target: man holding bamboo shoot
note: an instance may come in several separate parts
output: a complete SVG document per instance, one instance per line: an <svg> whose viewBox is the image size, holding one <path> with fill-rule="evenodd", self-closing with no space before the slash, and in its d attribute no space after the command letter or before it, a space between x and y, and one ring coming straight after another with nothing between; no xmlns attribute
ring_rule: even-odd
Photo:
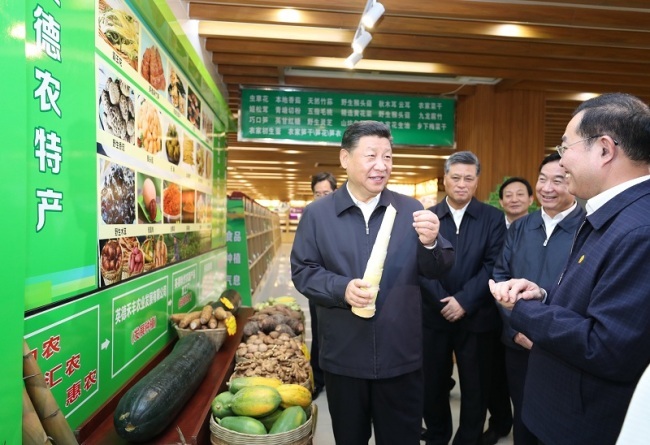
<svg viewBox="0 0 650 445"><path fill-rule="evenodd" d="M343 135L340 161L348 176L347 182L333 193L314 202L305 208L297 229L291 255L292 278L296 289L317 306L320 366L324 372L328 403L336 442L340 444L368 444L373 426L377 445L419 444L423 403L421 299L418 281L419 274L432 278L441 277L453 265L454 253L450 243L438 234L440 221L432 212L424 210L416 199L388 190L386 186L392 170L392 137L387 126L376 121L360 121L349 126Z"/></svg>

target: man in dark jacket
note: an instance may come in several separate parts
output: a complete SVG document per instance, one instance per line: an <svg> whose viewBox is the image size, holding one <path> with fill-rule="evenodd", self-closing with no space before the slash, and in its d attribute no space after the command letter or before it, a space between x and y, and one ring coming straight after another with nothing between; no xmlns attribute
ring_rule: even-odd
<svg viewBox="0 0 650 445"><path fill-rule="evenodd" d="M554 153L544 158L540 166L538 178L535 188L540 209L514 222L508 232L502 253L495 265L493 275L495 282L505 281L516 277L527 278L549 289L559 277L568 257L574 236L586 213L569 192L565 169L560 166L560 157L558 153ZM502 308L503 327L502 340L506 347L506 369L508 385L514 409L513 439L515 445L538 445L537 439L524 425L521 418L524 386L529 354L532 343L527 337L510 326L508 317L510 312Z"/></svg>
<svg viewBox="0 0 650 445"><path fill-rule="evenodd" d="M529 430L542 442L549 445L613 445L616 441L636 385L650 361L650 285L649 276L650 233L650 107L638 98L626 94L614 93L592 98L579 105L567 126L558 150L562 157L560 164L567 172L568 188L573 195L586 200L586 218L577 231L568 259L559 279L547 290L527 279L513 279L498 283L490 282L491 291L499 303L511 309L510 325L532 341L526 378L522 417Z"/></svg>
<svg viewBox="0 0 650 445"><path fill-rule="evenodd" d="M291 254L292 279L297 290L316 304L319 325L320 363L325 379L327 399L336 443L344 444L368 444L373 426L377 445L419 444L423 401L421 302L418 273L432 278L441 276L453 265L454 255L451 243L438 235L439 219L415 199L386 189L392 166L392 137L386 125L371 120L351 124L343 135L340 161L349 179L333 193L314 202L305 208L297 229ZM371 282L361 279L389 205L396 211L375 304L375 315L368 319L353 314L351 308L364 308L372 302Z"/></svg>
<svg viewBox="0 0 650 445"><path fill-rule="evenodd" d="M312 393L312 398L315 399L319 396L325 385L323 373L319 363L318 326L317 314L315 304L309 300L310 324L312 337L310 352L310 363L312 371L314 387ZM329 172L320 172L313 175L311 179L311 189L315 200L319 199L332 193L337 187L337 181L333 174Z"/></svg>
<svg viewBox="0 0 650 445"><path fill-rule="evenodd" d="M479 443L483 430L486 412L488 387L492 365L492 339L502 323L486 282L491 277L494 264L501 250L506 231L505 221L501 211L474 198L480 172L480 162L473 153L465 151L452 154L445 163L444 184L447 198L431 209L440 219L440 233L454 245L456 261L450 272L440 279L420 278L423 300L425 395L424 418L427 430L424 435L427 444L447 445L452 435L452 422L449 401L449 379L453 369L453 358L455 354L461 390L461 402L459 426L453 441L454 445Z"/></svg>

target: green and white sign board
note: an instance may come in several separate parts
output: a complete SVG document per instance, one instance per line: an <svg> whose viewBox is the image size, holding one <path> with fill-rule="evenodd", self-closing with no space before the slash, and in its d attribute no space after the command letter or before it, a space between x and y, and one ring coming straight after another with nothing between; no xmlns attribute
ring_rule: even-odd
<svg viewBox="0 0 650 445"><path fill-rule="evenodd" d="M339 145L345 129L352 123L362 120L374 120L382 122L389 126L396 145L451 147L455 145L455 99L439 97L386 95L358 93L262 88L242 88L241 110L238 139L244 141L326 144Z"/></svg>
<svg viewBox="0 0 650 445"><path fill-rule="evenodd" d="M20 443L22 343L24 337L64 415L73 429L82 424L174 337L169 324L169 316L215 300L226 287L226 176L225 133L235 128L226 104L164 1L97 0L89 1L32 0L15 2L0 0L1 42L5 52L2 89L6 103L12 103L8 139L10 145L1 168L12 185L5 197L9 204L8 258L2 270L9 301L8 333L1 350L10 361L0 385L3 401L0 405L0 443Z"/></svg>

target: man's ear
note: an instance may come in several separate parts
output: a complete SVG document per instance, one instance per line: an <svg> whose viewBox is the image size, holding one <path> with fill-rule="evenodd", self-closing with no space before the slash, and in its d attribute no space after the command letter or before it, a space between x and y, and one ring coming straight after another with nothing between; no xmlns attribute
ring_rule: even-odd
<svg viewBox="0 0 650 445"><path fill-rule="evenodd" d="M340 163L342 167L342 168L347 169L347 163L349 154L350 155L349 151L345 149L341 149L340 152Z"/></svg>

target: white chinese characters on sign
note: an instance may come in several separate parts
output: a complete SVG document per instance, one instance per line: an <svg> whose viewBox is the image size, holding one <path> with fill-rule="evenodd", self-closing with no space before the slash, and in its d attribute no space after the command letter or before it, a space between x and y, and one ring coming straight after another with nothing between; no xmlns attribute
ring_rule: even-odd
<svg viewBox="0 0 650 445"><path fill-rule="evenodd" d="M33 11L33 23L35 46L41 50L52 60L62 62L61 37L61 26L55 17L38 4ZM61 173L62 153L62 142L57 132L53 130L47 131L44 127L37 126L34 130L34 156L38 161L38 172L43 173L50 172L55 175ZM62 118L62 111L58 103L62 89L61 82L48 70L35 67L34 76L37 85L33 91L33 97L39 101L39 112L44 113L53 111L57 117ZM48 186L36 189L35 194L37 202L37 213L36 232L40 232L45 226L47 212L62 212L63 193ZM60 0L53 0L55 5L60 8L61 4Z"/></svg>

